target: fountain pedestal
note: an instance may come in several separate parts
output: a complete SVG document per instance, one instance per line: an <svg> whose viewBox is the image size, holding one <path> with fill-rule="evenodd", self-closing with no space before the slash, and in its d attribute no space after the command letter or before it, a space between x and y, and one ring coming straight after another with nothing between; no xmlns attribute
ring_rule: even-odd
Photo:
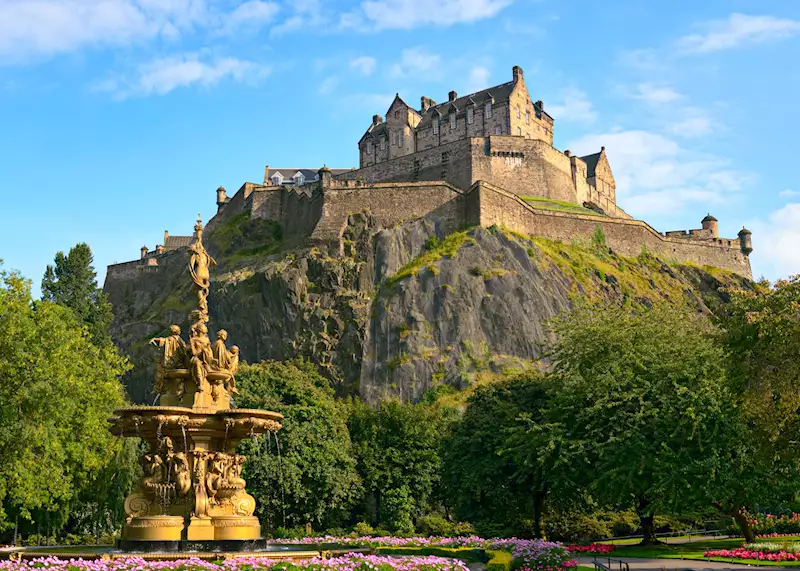
<svg viewBox="0 0 800 571"><path fill-rule="evenodd" d="M256 501L246 490L242 472L246 457L236 454L236 446L242 439L280 430L283 416L277 412L231 408L231 394L238 393L234 376L238 367L238 348L226 348L227 331L220 330L213 345L207 336L209 279L209 266L216 264L202 246L202 225L198 219L194 243L189 247L189 267L197 303L189 316L192 323L188 344L181 339L179 327L172 325L170 337L152 339L151 343L163 349L158 365L154 386L160 397L161 406L139 406L116 410L109 420L113 435L143 438L150 450L140 458L144 474L136 488L125 500L126 518L119 547L131 551L176 550L200 546L204 551L216 548L251 550L261 537L260 523L254 515Z"/></svg>

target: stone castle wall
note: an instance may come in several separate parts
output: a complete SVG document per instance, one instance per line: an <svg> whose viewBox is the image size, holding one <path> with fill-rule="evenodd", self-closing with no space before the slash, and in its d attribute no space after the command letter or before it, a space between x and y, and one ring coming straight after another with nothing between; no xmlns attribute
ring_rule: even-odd
<svg viewBox="0 0 800 571"><path fill-rule="evenodd" d="M470 213L468 223L484 226L499 225L519 232L561 241L569 241L578 237L590 237L599 226L603 230L608 246L618 253L627 256L638 256L644 248L665 261L688 262L716 267L728 270L751 279L752 275L748 257L740 249L738 240L719 239L702 241L688 235L682 238L663 236L643 221L586 215L576 215L535 209L511 193L486 183L476 184L466 196L465 212Z"/></svg>

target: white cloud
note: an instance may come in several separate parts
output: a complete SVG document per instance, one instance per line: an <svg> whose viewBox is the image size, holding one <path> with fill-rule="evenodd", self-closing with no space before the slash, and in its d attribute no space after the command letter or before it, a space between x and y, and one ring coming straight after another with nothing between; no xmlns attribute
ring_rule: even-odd
<svg viewBox="0 0 800 571"><path fill-rule="evenodd" d="M798 191L790 189L786 189L779 192L779 196L782 197L796 197L800 196L800 191Z"/></svg>
<svg viewBox="0 0 800 571"><path fill-rule="evenodd" d="M684 117L683 118L669 124L667 129L670 134L686 138L691 138L703 136L713 133L716 129L714 121L709 117L698 111L683 110L669 116L671 120L678 116Z"/></svg>
<svg viewBox="0 0 800 571"><path fill-rule="evenodd" d="M326 94L331 92L338 84L338 78L334 76L330 76L322 81L318 89L318 93L322 94Z"/></svg>
<svg viewBox="0 0 800 571"><path fill-rule="evenodd" d="M375 71L376 65L376 58L369 56L360 56L351 60L349 63L349 68L355 70L364 75L371 75Z"/></svg>
<svg viewBox="0 0 800 571"><path fill-rule="evenodd" d="M489 78L490 72L486 67L480 66L476 66L470 70L467 86L467 89L469 93L475 92L484 89L489 86Z"/></svg>
<svg viewBox="0 0 800 571"><path fill-rule="evenodd" d="M762 274L773 280L787 277L800 273L800 250L797 246L800 241L800 203L790 203L770 213L766 220L757 220L751 223L753 245L754 251L751 257L755 278Z"/></svg>
<svg viewBox="0 0 800 571"><path fill-rule="evenodd" d="M564 93L563 102L555 105L550 105L544 110L557 121L562 121L582 123L590 123L594 122L596 118L596 114L591 102L585 92L576 88L569 88Z"/></svg>
<svg viewBox="0 0 800 571"><path fill-rule="evenodd" d="M239 83L257 83L268 75L270 68L253 62L234 58L216 58L205 61L197 54L183 54L154 60L141 65L132 76L113 76L94 85L95 90L110 92L116 97L122 99L133 96L164 95L178 88L196 85L207 87L213 86L224 80L229 79Z"/></svg>
<svg viewBox="0 0 800 571"><path fill-rule="evenodd" d="M256 29L273 20L280 8L277 3L258 0L250 0L236 7L224 20L222 32L231 34L243 29Z"/></svg>
<svg viewBox="0 0 800 571"><path fill-rule="evenodd" d="M326 17L328 10L323 9L319 0L293 0L285 5L292 8L292 14L281 23L270 30L270 37L276 37L301 30L308 30L317 29L326 22Z"/></svg>
<svg viewBox="0 0 800 571"><path fill-rule="evenodd" d="M641 100L653 105L659 105L674 102L681 99L682 95L670 87L666 86L659 86L649 83L641 83L636 86L635 91L631 96L635 99Z"/></svg>
<svg viewBox="0 0 800 571"><path fill-rule="evenodd" d="M387 29L411 29L427 25L447 26L459 23L472 22L493 17L506 7L511 4L513 0L442 0L434 5L427 0L369 0L361 3L361 9L365 19L371 23L376 30Z"/></svg>
<svg viewBox="0 0 800 571"><path fill-rule="evenodd" d="M393 65L390 71L391 77L404 77L425 74L435 69L440 65L441 59L439 55L428 52L423 48L419 47L404 49L401 53L401 61Z"/></svg>
<svg viewBox="0 0 800 571"><path fill-rule="evenodd" d="M692 54L707 53L738 48L747 45L766 43L784 39L800 33L800 21L766 15L762 16L756 16L734 13L728 19L712 21L706 24L707 32L702 34L694 34L685 36L676 40L676 48L683 53Z"/></svg>
<svg viewBox="0 0 800 571"><path fill-rule="evenodd" d="M684 149L675 141L663 135L641 130L627 130L585 136L571 143L568 147L580 156L596 152L604 145L613 170L621 207L638 217L650 214L672 214L690 204L720 204L729 199L731 194L740 190L752 179L748 173L732 170L727 161L716 157L704 156Z"/></svg>

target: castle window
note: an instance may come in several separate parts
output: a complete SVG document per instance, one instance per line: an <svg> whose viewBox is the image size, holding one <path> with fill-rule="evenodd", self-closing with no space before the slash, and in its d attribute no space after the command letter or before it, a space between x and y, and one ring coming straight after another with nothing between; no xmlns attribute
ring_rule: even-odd
<svg viewBox="0 0 800 571"><path fill-rule="evenodd" d="M516 117L519 119L521 116L521 111L519 106L516 106Z"/></svg>
<svg viewBox="0 0 800 571"><path fill-rule="evenodd" d="M399 133L398 134L398 147L402 147L404 143L403 133L401 132Z"/></svg>
<svg viewBox="0 0 800 571"><path fill-rule="evenodd" d="M438 117L435 117L433 120L433 133L436 134L434 135L439 134L439 121Z"/></svg>
<svg viewBox="0 0 800 571"><path fill-rule="evenodd" d="M526 125L530 123L530 112L528 111L526 111L526 120L525 118Z"/></svg>
<svg viewBox="0 0 800 571"><path fill-rule="evenodd" d="M278 173L274 175L273 175L271 179L273 184L277 186L281 184L282 180L282 176Z"/></svg>
<svg viewBox="0 0 800 571"><path fill-rule="evenodd" d="M471 105L467 107L467 122L471 125L474 121L474 109L472 105Z"/></svg>
<svg viewBox="0 0 800 571"><path fill-rule="evenodd" d="M489 119L490 118L492 117L492 105L491 101L486 103L485 112L485 118Z"/></svg>
<svg viewBox="0 0 800 571"><path fill-rule="evenodd" d="M305 180L305 178L303 174L298 172L293 178L294 180L295 185L299 186L304 184ZM370 142L370 146L371 148L371 144Z"/></svg>
<svg viewBox="0 0 800 571"><path fill-rule="evenodd" d="M372 142L368 142L367 145L367 154L370 155L373 153L373 146Z"/></svg>
<svg viewBox="0 0 800 571"><path fill-rule="evenodd" d="M450 118L450 128L451 130L455 130L457 126L457 117L455 112L451 112L449 116Z"/></svg>
<svg viewBox="0 0 800 571"><path fill-rule="evenodd" d="M400 146L400 132L398 131L394 131L393 135L394 145L396 146Z"/></svg>
<svg viewBox="0 0 800 571"><path fill-rule="evenodd" d="M501 133L501 128L500 126L496 126L495 129L495 133L496 135L500 135Z"/></svg>
<svg viewBox="0 0 800 571"><path fill-rule="evenodd" d="M521 129L519 126L517 129L517 135L520 136L522 135Z"/></svg>
<svg viewBox="0 0 800 571"><path fill-rule="evenodd" d="M385 148L385 143L386 141L384 137L381 137L380 140L380 150L384 150Z"/></svg>

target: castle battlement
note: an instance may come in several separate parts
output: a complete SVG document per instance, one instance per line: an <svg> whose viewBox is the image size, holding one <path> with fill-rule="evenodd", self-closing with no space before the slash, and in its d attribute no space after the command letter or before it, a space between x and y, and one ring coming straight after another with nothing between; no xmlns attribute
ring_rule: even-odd
<svg viewBox="0 0 800 571"><path fill-rule="evenodd" d="M473 225L501 225L515 231L565 241L592 234L601 227L609 246L622 255L637 256L644 248L666 260L714 266L751 278L749 255L752 250L751 233L743 228L736 238L719 238L717 220L708 214L701 222L701 228L660 233L643 221L634 219L616 204L616 184L605 148L583 157L552 147L555 119L545 112L542 100L532 101L520 67L513 67L511 81L460 98L453 90L442 105L423 95L418 111L397 96L383 117L376 114L358 143L360 169L276 169L265 166L263 184L245 182L231 198L222 186L216 190L217 213L206 226L208 232L237 214L247 212L250 218L274 220L282 226L284 238L294 245L306 243L326 246L343 253L343 237L350 214L367 212L379 226L390 227L416 218L436 217L446 231ZM162 258L192 238L165 234L164 243L151 252L143 246L141 259L132 266L157 269ZM136 271L124 264L109 267L109 271Z"/></svg>

